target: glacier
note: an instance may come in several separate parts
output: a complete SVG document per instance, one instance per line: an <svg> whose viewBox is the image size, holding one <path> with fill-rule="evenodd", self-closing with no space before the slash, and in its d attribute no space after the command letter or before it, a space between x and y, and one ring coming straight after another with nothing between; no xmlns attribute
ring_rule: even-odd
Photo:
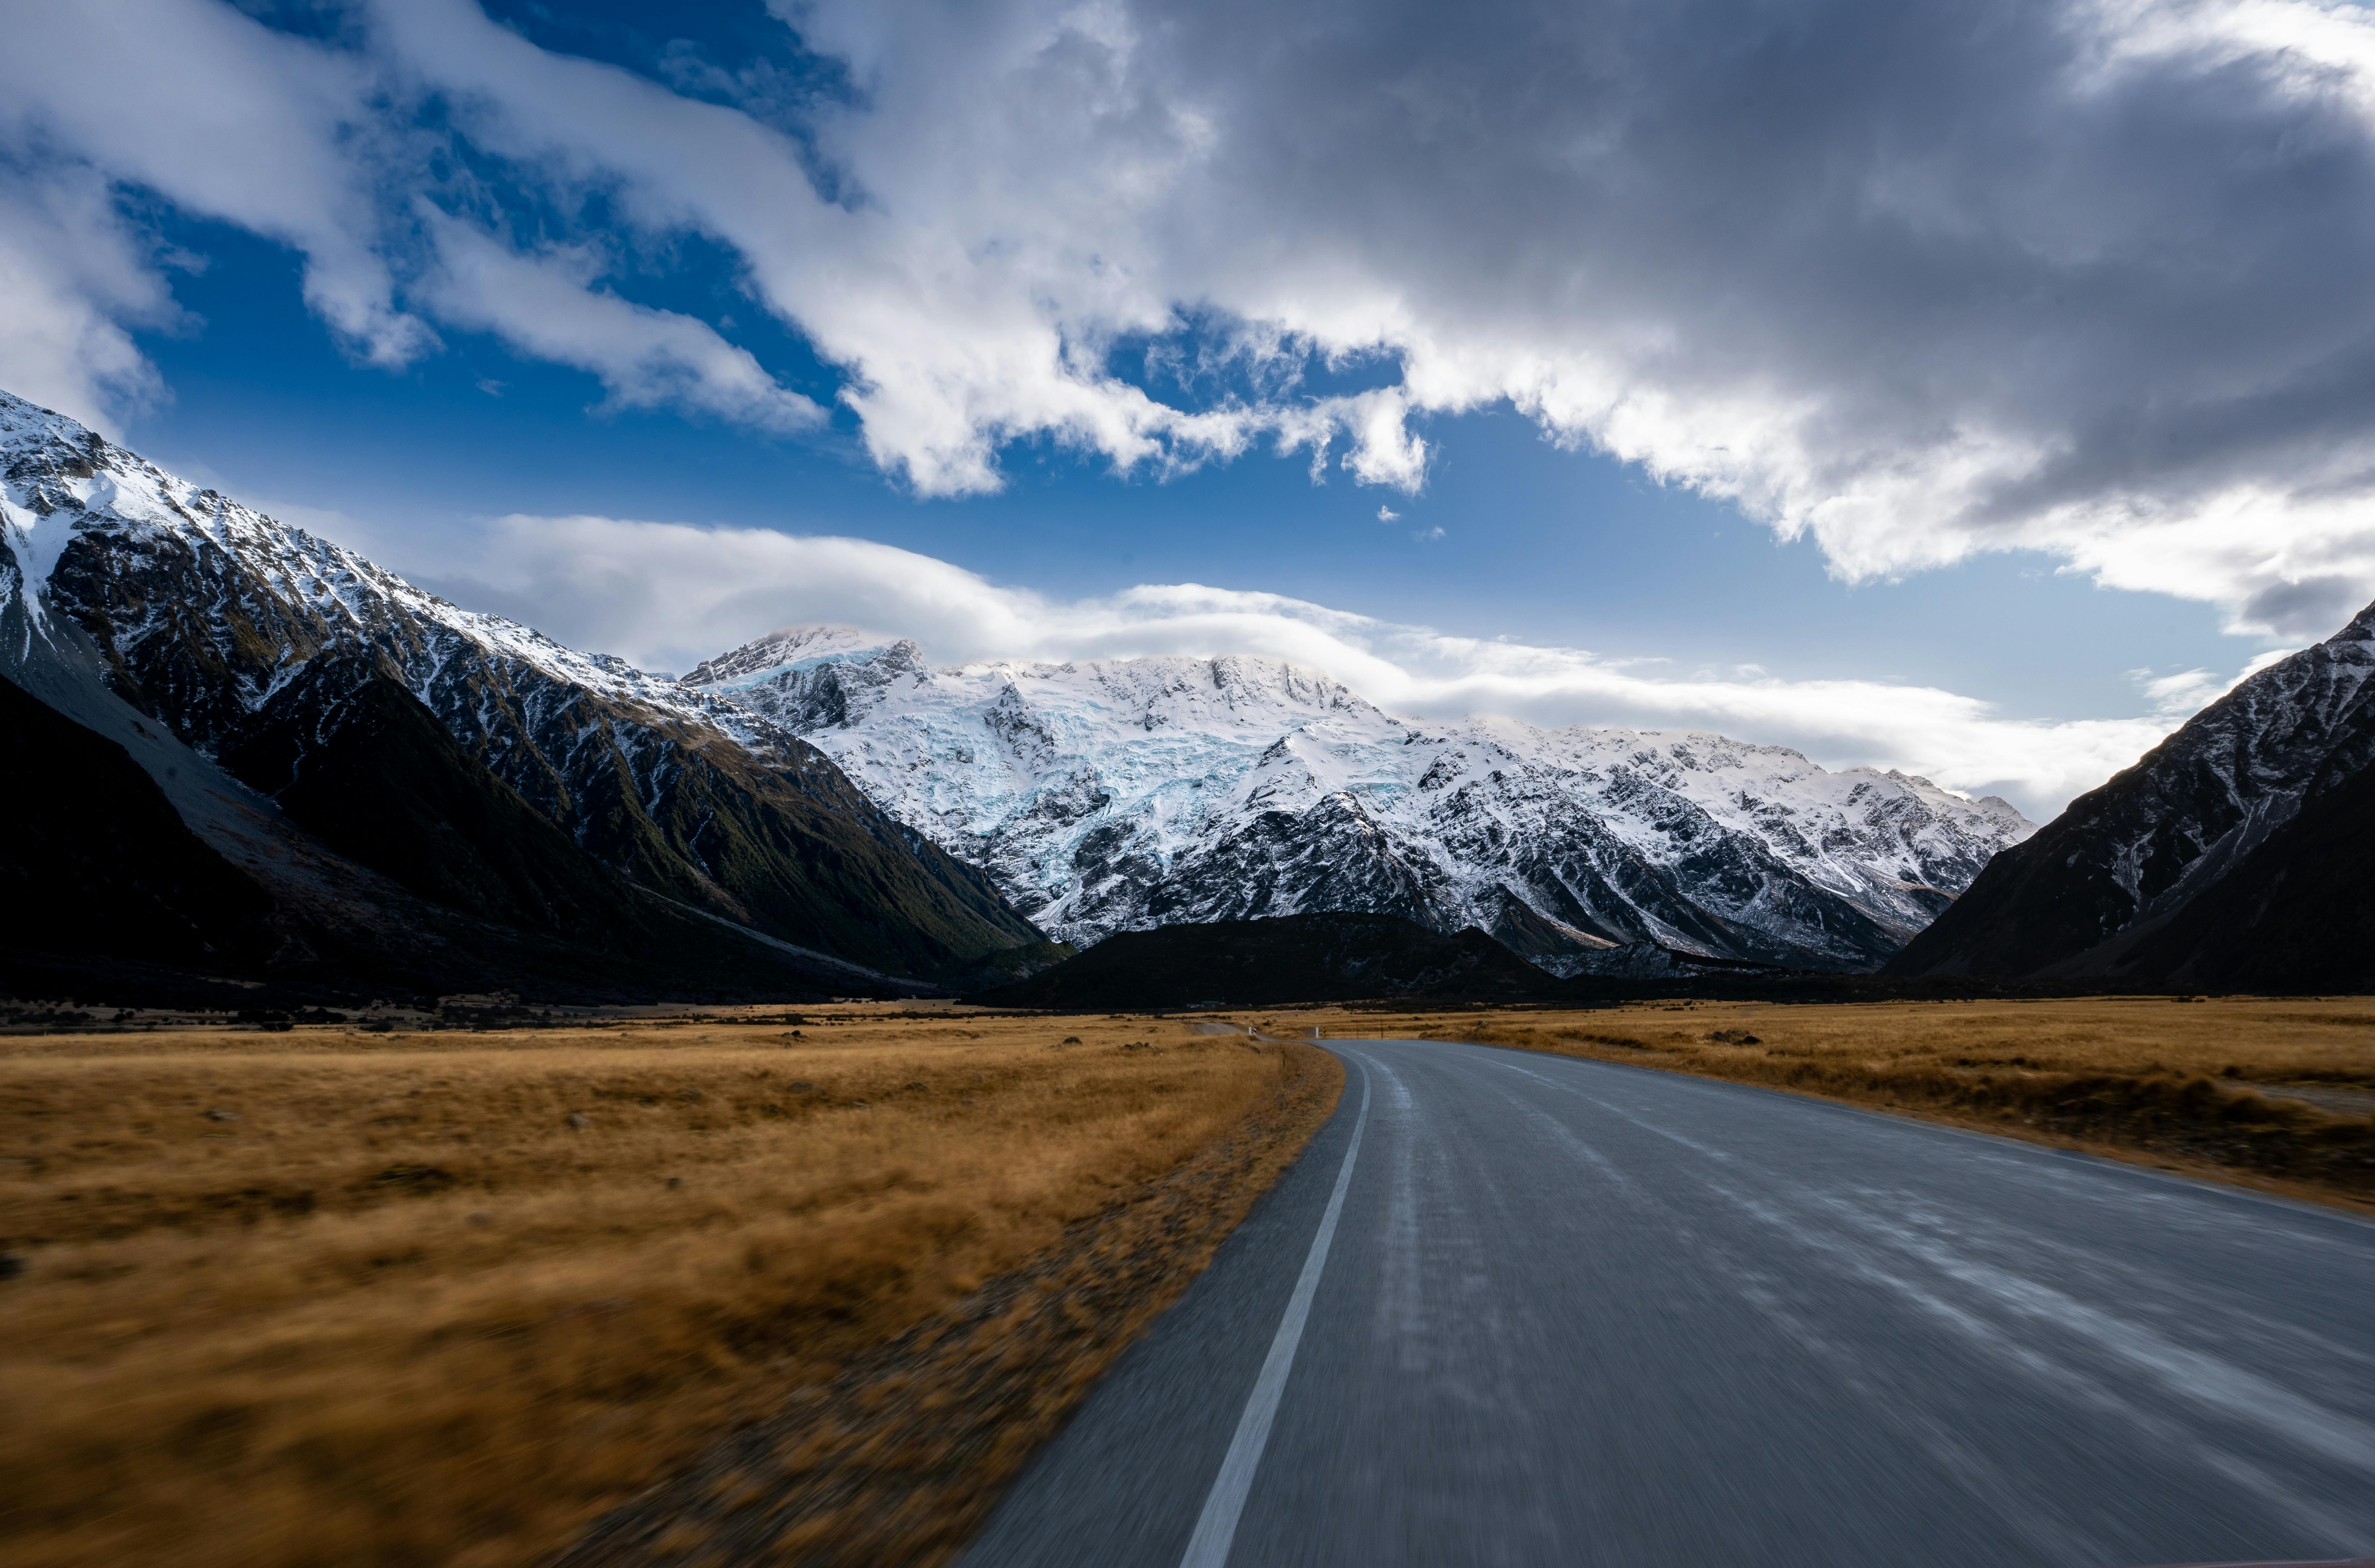
<svg viewBox="0 0 2375 1568"><path fill-rule="evenodd" d="M890 815L988 874L1009 902L1051 935L1085 946L1117 930L1325 910L1398 914L1447 933L1477 925L1557 974L1639 966L1644 944L1684 955L1828 969L1876 968L1946 907L1996 852L2036 830L2002 798L1969 799L1896 771L1822 768L1797 751L1703 733L1538 727L1507 719L1424 720L1388 713L1323 673L1260 656L1161 656L1072 663L930 664L914 640L884 640L845 626L786 628L697 666L683 684L809 739Z"/></svg>

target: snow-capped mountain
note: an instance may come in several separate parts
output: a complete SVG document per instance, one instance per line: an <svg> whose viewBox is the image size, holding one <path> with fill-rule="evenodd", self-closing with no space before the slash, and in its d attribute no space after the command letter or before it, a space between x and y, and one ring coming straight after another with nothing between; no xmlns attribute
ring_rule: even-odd
<svg viewBox="0 0 2375 1568"><path fill-rule="evenodd" d="M1998 976L2120 976L2144 980L2326 988L2375 975L2367 949L2368 803L2375 780L2375 605L2330 639L2258 672L2187 723L2132 767L2078 799L2027 843L1991 867L1965 900L1891 964L1892 972ZM2350 946L2359 956L2337 968L2310 954Z"/></svg>
<svg viewBox="0 0 2375 1568"><path fill-rule="evenodd" d="M1827 967L1870 967L1885 961L1967 885L1994 853L2034 829L2003 800L1968 800L1898 772L1824 770L1796 752L1705 734L1538 728L1502 719L1424 723L1388 714L1322 674L1261 657L1154 657L1095 663L929 666L914 642L883 643L843 628L788 628L698 666L684 682L809 737L890 813L990 874L1010 902L1051 933L1084 945L1116 930L1329 909L1398 914L1447 933L1475 924L1558 973L1597 967L1594 953L1643 941L1719 957Z"/></svg>
<svg viewBox="0 0 2375 1568"><path fill-rule="evenodd" d="M886 817L815 748L741 705L637 671L619 657L578 653L514 622L461 609L353 553L175 477L65 418L0 392L0 620L8 630L0 669L54 705L80 703L79 721L120 699L209 763L260 725L292 734L326 720L348 692L303 675L315 666L388 675L419 700L473 758L599 860L665 896L776 937L900 973L918 973L1041 938L977 872ZM90 660L107 690L73 696L70 666ZM28 678L44 659L52 690ZM185 815L208 808L176 796Z"/></svg>

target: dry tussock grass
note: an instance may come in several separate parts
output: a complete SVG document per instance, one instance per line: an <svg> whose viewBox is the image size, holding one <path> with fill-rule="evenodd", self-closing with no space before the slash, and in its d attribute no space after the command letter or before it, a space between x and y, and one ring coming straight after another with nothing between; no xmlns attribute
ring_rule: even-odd
<svg viewBox="0 0 2375 1568"><path fill-rule="evenodd" d="M1329 1033L1465 1040L1619 1061L1838 1098L2155 1161L2346 1205L2375 1205L2375 999L2150 998L1789 1006L1741 1003L1649 1003L1591 1010L1475 1009L1459 1012L1331 1011L1279 1016L1281 1033L1321 1023Z"/></svg>
<svg viewBox="0 0 2375 1568"><path fill-rule="evenodd" d="M738 1420L767 1413L793 1388L838 1392L789 1429L823 1456L865 1447L875 1422L972 1401L973 1444L892 1496L850 1539L830 1505L794 1519L823 1560L881 1561L929 1551L1026 1444L998 1443L1018 1413L1054 1414L1210 1248L1325 1114L1339 1079L1318 1054L1207 1038L1154 1020L906 1020L887 1009L848 1008L799 1029L710 1023L461 1035L232 1032L20 1038L0 1047L0 1244L22 1270L0 1284L0 1375L12 1414L0 1436L0 1552L13 1564L509 1564L536 1560ZM951 1311L1002 1328L1011 1350L996 1368L928 1353ZM1113 1320L1093 1333L1030 1329L1033 1315L1069 1322L1087 1303Z"/></svg>

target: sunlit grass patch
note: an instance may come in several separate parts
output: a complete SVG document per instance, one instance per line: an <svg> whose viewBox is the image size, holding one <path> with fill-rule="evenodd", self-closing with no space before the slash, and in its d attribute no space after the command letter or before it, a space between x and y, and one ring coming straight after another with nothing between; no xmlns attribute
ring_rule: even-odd
<svg viewBox="0 0 2375 1568"><path fill-rule="evenodd" d="M0 1045L0 1241L18 1272L0 1284L0 1374L11 1417L0 1429L0 1549L11 1563L514 1563L556 1550L585 1518L658 1479L734 1420L770 1413L794 1388L826 1385L1007 1273L1034 1266L1060 1295L1068 1258L1177 1170L1236 1150L1206 1185L1170 1259L1189 1269L1318 1119L1314 1055L1206 1038L1162 1020L909 1020L856 1008L800 1028L708 1024L473 1034L355 1034L336 1030L26 1038ZM1012 1376L1073 1387L1114 1344L1046 1336ZM1157 1269L1110 1307L1127 1317L1167 1288Z"/></svg>
<svg viewBox="0 0 2375 1568"><path fill-rule="evenodd" d="M1279 1031L1296 1033L1317 1022L1330 1033L1476 1041L1615 1061L1818 1094L2157 1161L2345 1203L2375 1203L2375 1000L2146 997L1817 1006L1668 1001L1587 1010L1498 1009L1399 1013L1385 1009L1281 1014Z"/></svg>

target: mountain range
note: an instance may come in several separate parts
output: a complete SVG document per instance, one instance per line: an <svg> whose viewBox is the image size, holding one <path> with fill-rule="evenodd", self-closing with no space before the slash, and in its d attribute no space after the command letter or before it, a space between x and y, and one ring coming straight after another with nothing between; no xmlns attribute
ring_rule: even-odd
<svg viewBox="0 0 2375 1568"><path fill-rule="evenodd" d="M877 640L842 627L787 628L697 666L683 684L809 739L895 819L986 872L1010 903L1052 935L1085 947L1117 932L1330 910L1397 915L1447 935L1475 925L1553 973L1650 973L1689 955L1821 969L1874 969L1953 902L1997 852L2035 830L2002 799L1967 800L1915 777L1868 769L1825 770L1797 752L1706 734L1538 728L1501 718L1437 723L1391 715L1320 673L1262 657L1150 657L1096 662L931 665L914 642Z"/></svg>
<svg viewBox="0 0 2375 1568"><path fill-rule="evenodd" d="M2135 764L2076 800L2053 822L1992 860L1963 897L1891 961L1885 973L2278 991L2375 989L2375 605L2331 638L2257 672L2180 727Z"/></svg>
<svg viewBox="0 0 2375 1568"><path fill-rule="evenodd" d="M919 979L992 980L1058 955L980 872L881 811L817 749L749 710L443 601L357 555L169 474L67 418L0 393L0 677L89 737L16 748L8 789L22 808L65 824L63 808L96 768L130 799L142 772L199 846L265 901L263 944L226 925L211 968L291 977L339 976L431 991L526 984L549 991L897 992ZM117 861L134 882L141 855L191 862L190 843L155 833L114 844L95 823L89 843L0 846L0 866L27 879L62 853ZM10 956L131 958L104 929L36 922Z"/></svg>
<svg viewBox="0 0 2375 1568"><path fill-rule="evenodd" d="M832 627L786 628L670 678L451 604L356 554L175 477L65 417L0 393L0 714L13 747L0 786L0 883L12 916L0 987L28 996L166 983L381 994L531 991L552 999L673 996L800 997L998 987L1118 935L1197 926L1164 952L1247 964L1272 938L1353 975L1360 921L1305 928L1276 916L1383 916L1413 977L1494 973L1468 934L1481 933L1551 975L1637 981L1757 965L2009 982L2290 990L2375 987L2375 612L2249 678L2041 830L1998 798L1969 799L1897 772L1823 769L1794 750L1703 735L1391 714L1319 672L1255 656L933 664L916 643ZM1128 943L1101 959L1099 986L1129 973ZM1410 930L1456 942L1456 964Z"/></svg>

